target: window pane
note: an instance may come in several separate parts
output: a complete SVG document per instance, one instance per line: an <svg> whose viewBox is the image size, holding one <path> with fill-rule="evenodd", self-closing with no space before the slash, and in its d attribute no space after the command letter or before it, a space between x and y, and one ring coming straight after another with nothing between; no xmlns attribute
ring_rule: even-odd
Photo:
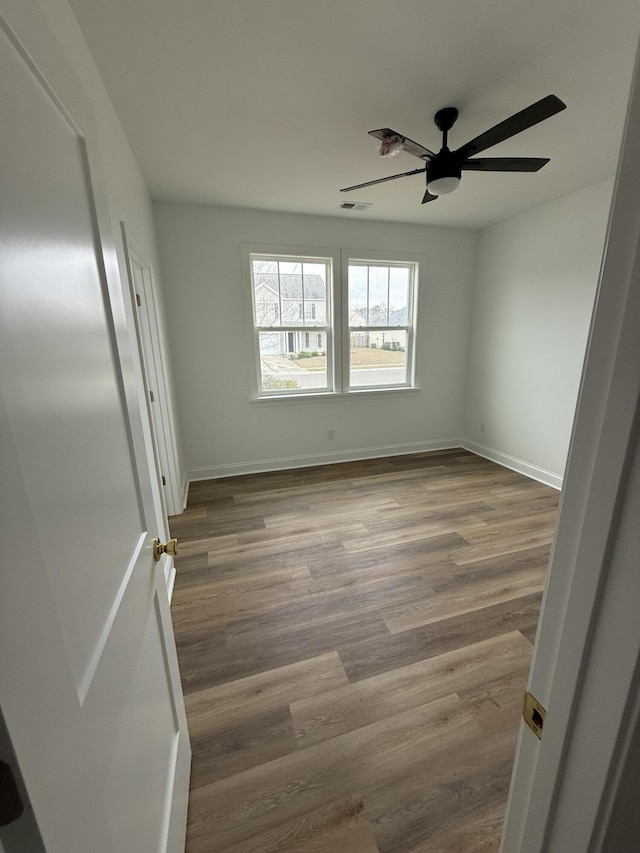
<svg viewBox="0 0 640 853"><path fill-rule="evenodd" d="M304 317L306 325L326 325L326 305L327 299L326 282L327 276L326 265L319 263L304 263L303 268Z"/></svg>
<svg viewBox="0 0 640 853"><path fill-rule="evenodd" d="M268 326L279 325L281 321L280 314L280 300L278 280L278 265L277 261L253 259L253 276L256 322L258 326Z"/></svg>
<svg viewBox="0 0 640 853"><path fill-rule="evenodd" d="M325 326L327 321L327 267L324 263L262 259L254 258L252 262L255 307L256 311L256 326Z"/></svg>
<svg viewBox="0 0 640 853"><path fill-rule="evenodd" d="M389 315L389 325L406 325L408 321L409 285L410 280L409 271L406 267L391 267L390 272Z"/></svg>
<svg viewBox="0 0 640 853"><path fill-rule="evenodd" d="M303 325L302 307L303 303L302 276L302 263L295 264L280 262L280 288L282 312L282 320L281 325ZM285 271L294 268L297 268L297 272Z"/></svg>
<svg viewBox="0 0 640 853"><path fill-rule="evenodd" d="M302 263L300 260L286 261L279 261L280 275L301 275L302 271Z"/></svg>
<svg viewBox="0 0 640 853"><path fill-rule="evenodd" d="M278 261L274 259L262 258L254 258L252 263L254 276L262 274L277 273L278 271Z"/></svg>
<svg viewBox="0 0 640 853"><path fill-rule="evenodd" d="M261 385L263 391L294 392L299 389L314 389L320 390L328 388L327 377L326 344L325 333L309 332L302 330L293 330L280 332L259 332ZM312 349L306 346L306 335L309 335L309 343ZM320 344L325 344L321 349Z"/></svg>
<svg viewBox="0 0 640 853"><path fill-rule="evenodd" d="M270 294L263 292L256 294L256 324L259 326L275 326L280 325L280 319L279 302L277 298L272 298Z"/></svg>
<svg viewBox="0 0 640 853"><path fill-rule="evenodd" d="M367 274L368 270L366 266L354 265L349 265L348 273L349 295L349 325L355 326L367 325Z"/></svg>
<svg viewBox="0 0 640 853"><path fill-rule="evenodd" d="M407 333L403 331L378 330L370 328L350 332L350 387L366 387L404 385L407 381L407 366L406 355Z"/></svg>
<svg viewBox="0 0 640 853"><path fill-rule="evenodd" d="M326 277L326 265L323 263L307 262L305 261L303 265L303 276L319 276L324 281Z"/></svg>
<svg viewBox="0 0 640 853"><path fill-rule="evenodd" d="M388 314L388 299L389 267L370 266L369 271L369 316L368 325L389 325Z"/></svg>

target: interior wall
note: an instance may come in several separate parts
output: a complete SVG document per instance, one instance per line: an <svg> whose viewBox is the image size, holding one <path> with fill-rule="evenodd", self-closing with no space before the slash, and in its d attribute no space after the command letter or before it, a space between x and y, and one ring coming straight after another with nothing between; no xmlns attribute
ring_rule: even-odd
<svg viewBox="0 0 640 853"><path fill-rule="evenodd" d="M113 231L120 246L120 220L125 220L146 253L157 260L151 205L147 188L139 168L78 24L68 3L64 0L40 0L39 4L51 27L63 47L67 59L90 98L99 138L101 163L111 210Z"/></svg>
<svg viewBox="0 0 640 853"><path fill-rule="evenodd" d="M473 275L478 237L471 231L295 215L177 203L158 203L154 209L167 312L171 318L169 330L180 422L189 474L194 478L332 461L345 458L434 448L458 443L462 424ZM248 284L241 267L241 243L354 249L425 254L420 273L418 363L422 388L418 391L286 401L250 401L253 352L250 342L251 312ZM327 429L335 429L335 440L328 440Z"/></svg>
<svg viewBox="0 0 640 853"><path fill-rule="evenodd" d="M40 12L63 47L68 62L87 93L91 102L97 130L104 183L111 215L111 223L118 259L121 280L126 293L128 289L126 259L120 225L122 221L153 269L161 325L166 327L152 209L149 193L130 146L76 19L66 0L30 0L31 4L40 8ZM184 480L184 462L180 437L176 434L177 451L181 470L180 477ZM170 362L168 366L170 391L172 382ZM9 5L13 0L2 0Z"/></svg>
<svg viewBox="0 0 640 853"><path fill-rule="evenodd" d="M469 359L464 430L469 447L559 487L562 482L600 266L613 187L612 179L595 184L484 230L480 236Z"/></svg>
<svg viewBox="0 0 640 853"><path fill-rule="evenodd" d="M613 182L605 181L488 229L479 236L469 231L170 204L157 205L156 222L162 244L161 263L167 286L159 290L161 316L163 292L171 319L168 343L180 424L188 451L184 455L176 423L181 479L188 471L202 477L251 469L434 447L464 438L472 448L559 485L563 473ZM249 403L251 361L246 342L246 312L238 246L242 242L292 244L425 253L428 259L422 280L421 307L423 314L419 356L422 391L394 396L391 407L379 396L277 404ZM48 21L93 103L122 279L127 273L119 225L122 219L154 267L158 286L160 271L150 202L145 183L67 0L32 0ZM329 427L337 431L334 442L326 438Z"/></svg>

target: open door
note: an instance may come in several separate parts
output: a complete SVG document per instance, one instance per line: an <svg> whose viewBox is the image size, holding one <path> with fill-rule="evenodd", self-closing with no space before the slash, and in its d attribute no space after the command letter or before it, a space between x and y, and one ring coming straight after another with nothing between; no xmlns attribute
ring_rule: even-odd
<svg viewBox="0 0 640 853"><path fill-rule="evenodd" d="M91 111L42 16L33 12L35 4L4 3L11 11L10 22L0 16L0 96L4 124L0 140L0 328L0 538L3 564L0 579L0 697L3 715L44 845L49 853L178 853L184 846L190 753L164 574L152 551L158 525L158 495L148 465L148 431L138 397L137 374L100 177Z"/></svg>
<svg viewBox="0 0 640 853"><path fill-rule="evenodd" d="M540 741L530 729L521 726L501 853L597 853L604 850L625 853L638 849L638 838L628 838L626 846L608 846L609 827L616 826L615 812L634 746L640 712L640 442L640 200L637 165L640 159L640 79L636 68L599 285L573 433L554 548L530 674L530 691L547 710Z"/></svg>

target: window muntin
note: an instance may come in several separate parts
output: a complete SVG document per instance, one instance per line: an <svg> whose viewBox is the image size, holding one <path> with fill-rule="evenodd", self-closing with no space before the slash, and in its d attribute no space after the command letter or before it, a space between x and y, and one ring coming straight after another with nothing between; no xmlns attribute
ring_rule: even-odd
<svg viewBox="0 0 640 853"><path fill-rule="evenodd" d="M411 387L413 383L414 312L414 295L417 267L416 263L402 263L350 260L348 264L348 312L349 334L348 379L349 389L368 388Z"/></svg>
<svg viewBox="0 0 640 853"><path fill-rule="evenodd" d="M253 254L250 256L254 315L254 328L259 356L259 393L264 396L333 391L331 357L328 345L331 339L331 310L332 262L330 258L312 258Z"/></svg>

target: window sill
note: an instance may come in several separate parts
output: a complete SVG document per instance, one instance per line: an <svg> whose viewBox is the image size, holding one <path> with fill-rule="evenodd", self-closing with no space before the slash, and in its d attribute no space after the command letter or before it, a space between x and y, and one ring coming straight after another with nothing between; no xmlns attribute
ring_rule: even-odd
<svg viewBox="0 0 640 853"><path fill-rule="evenodd" d="M250 403L279 405L283 404L309 402L313 403L324 402L328 400L337 401L343 401L357 399L367 399L379 397L414 395L422 390L419 386L383 389L382 388L353 390L346 392L324 392L294 395L278 395L248 398Z"/></svg>

